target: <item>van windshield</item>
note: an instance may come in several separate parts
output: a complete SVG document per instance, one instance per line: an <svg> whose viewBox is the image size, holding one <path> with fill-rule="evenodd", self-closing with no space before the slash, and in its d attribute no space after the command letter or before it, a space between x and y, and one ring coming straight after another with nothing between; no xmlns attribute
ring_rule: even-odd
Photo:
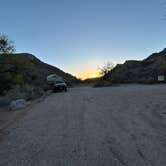
<svg viewBox="0 0 166 166"><path fill-rule="evenodd" d="M56 83L64 83L64 81L56 81Z"/></svg>

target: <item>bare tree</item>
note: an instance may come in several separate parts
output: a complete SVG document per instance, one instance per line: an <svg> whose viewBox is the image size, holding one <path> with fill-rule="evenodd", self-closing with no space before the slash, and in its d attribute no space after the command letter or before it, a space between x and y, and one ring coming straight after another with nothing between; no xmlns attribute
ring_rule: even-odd
<svg viewBox="0 0 166 166"><path fill-rule="evenodd" d="M102 67L99 67L99 74L102 76L106 75L108 73L114 68L114 64L113 63L108 61L109 62L105 63Z"/></svg>
<svg viewBox="0 0 166 166"><path fill-rule="evenodd" d="M13 41L9 40L8 37L9 36L4 35L0 35L0 54L14 53L15 51L15 47Z"/></svg>

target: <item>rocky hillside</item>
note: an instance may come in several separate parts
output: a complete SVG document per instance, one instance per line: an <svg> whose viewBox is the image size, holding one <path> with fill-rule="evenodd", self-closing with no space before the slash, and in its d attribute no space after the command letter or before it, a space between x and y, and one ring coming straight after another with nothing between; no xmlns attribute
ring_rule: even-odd
<svg viewBox="0 0 166 166"><path fill-rule="evenodd" d="M7 92L15 87L19 87L19 89L25 88L25 86L31 89L31 87L39 88L43 90L48 88L47 87L46 77L47 75L56 73L58 75L64 78L65 81L69 84L77 83L78 81L75 77L55 67L42 62L33 55L24 53L25 54L1 54L0 57L0 93L2 96L5 91L5 93Z"/></svg>
<svg viewBox="0 0 166 166"><path fill-rule="evenodd" d="M118 64L114 69L104 76L104 80L107 80L111 82L112 83L157 83L157 79L158 75L164 75L166 79L166 49L164 49L164 50L158 53L155 53L151 55L147 58L141 61L137 61L133 60L127 61L123 64Z"/></svg>

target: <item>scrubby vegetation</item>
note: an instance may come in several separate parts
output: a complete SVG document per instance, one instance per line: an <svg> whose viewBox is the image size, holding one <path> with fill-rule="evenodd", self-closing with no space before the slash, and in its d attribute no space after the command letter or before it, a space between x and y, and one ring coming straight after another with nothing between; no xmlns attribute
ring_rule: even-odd
<svg viewBox="0 0 166 166"><path fill-rule="evenodd" d="M140 83L149 84L158 83L158 79L157 79L159 75L163 75L166 79L166 49L164 49L164 50L158 53L155 53L151 55L147 58L141 61L137 61L133 60L127 61L123 64L119 64L106 74L102 77L102 79L97 83L100 85L105 84L105 82L107 82L111 84L128 83Z"/></svg>
<svg viewBox="0 0 166 166"><path fill-rule="evenodd" d="M66 82L70 85L71 85L78 82L76 78L71 75L66 73L59 69L50 65L46 64L42 62L34 56L30 54L1 54L0 57L0 97L1 95L0 102L2 103L21 98L28 100L33 99L43 94L44 92L45 91L49 89L49 85L47 84L46 77L50 74L56 73L58 75L65 79Z"/></svg>
<svg viewBox="0 0 166 166"><path fill-rule="evenodd" d="M14 42L8 39L8 36L4 35L0 35L0 53L4 53L5 54L10 53L14 53L15 51L15 49Z"/></svg>
<svg viewBox="0 0 166 166"><path fill-rule="evenodd" d="M108 62L103 65L104 66L99 67L99 75L103 76L107 74L114 68L114 64L113 63L108 61Z"/></svg>

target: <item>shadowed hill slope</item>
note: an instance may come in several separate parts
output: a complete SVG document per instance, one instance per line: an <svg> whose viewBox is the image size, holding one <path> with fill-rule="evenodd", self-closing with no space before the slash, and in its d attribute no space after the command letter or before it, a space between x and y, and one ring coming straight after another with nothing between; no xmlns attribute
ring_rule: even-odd
<svg viewBox="0 0 166 166"><path fill-rule="evenodd" d="M0 84L0 89L1 91L6 89L7 90L11 88L15 85L23 85L27 84L33 86L44 88L47 86L46 79L46 78L49 74L53 74L55 73L60 76L64 78L65 81L69 84L77 83L78 82L77 78L53 66L47 64L43 62L38 59L33 55L25 53L20 53L22 54L1 54L0 57L0 79L1 77Z"/></svg>
<svg viewBox="0 0 166 166"><path fill-rule="evenodd" d="M104 79L107 80L111 81L113 83L156 83L157 81L157 76L160 75L164 75L166 78L166 49L164 49L164 50L158 53L155 53L151 55L147 58L141 61L137 61L133 60L127 61L123 64L118 64L114 69L104 76Z"/></svg>

